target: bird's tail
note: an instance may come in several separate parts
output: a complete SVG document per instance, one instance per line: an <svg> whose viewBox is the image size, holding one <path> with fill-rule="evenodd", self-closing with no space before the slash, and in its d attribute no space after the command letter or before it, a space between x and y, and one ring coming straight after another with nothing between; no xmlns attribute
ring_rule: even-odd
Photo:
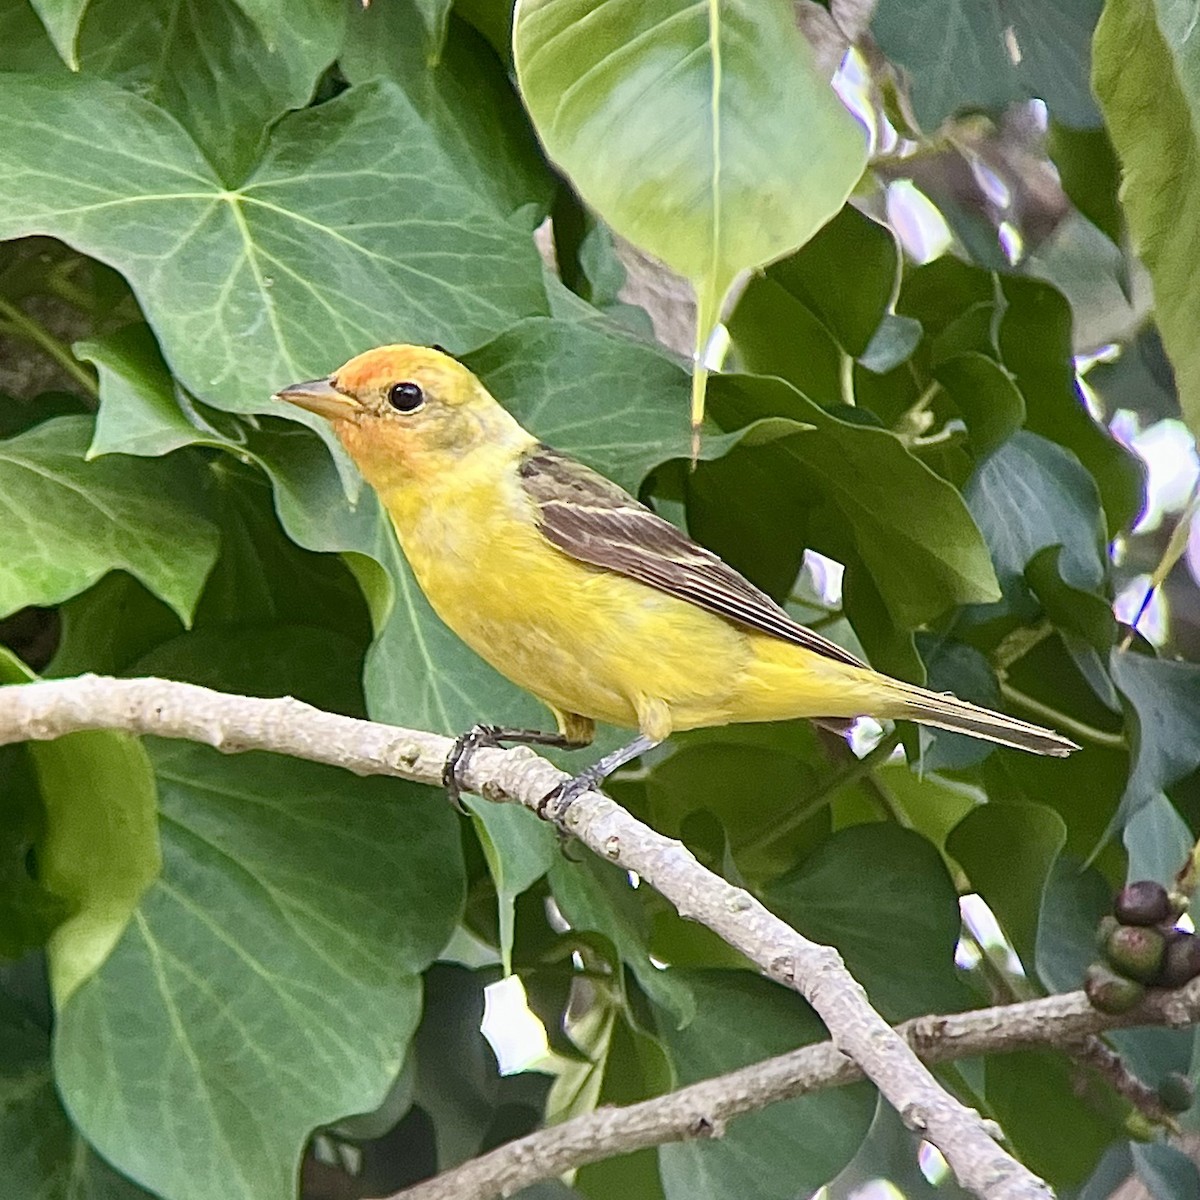
<svg viewBox="0 0 1200 1200"><path fill-rule="evenodd" d="M1079 748L1073 741L1051 730L969 703L949 694L935 693L919 687L895 681L899 710L888 714L1038 754L1064 757Z"/></svg>

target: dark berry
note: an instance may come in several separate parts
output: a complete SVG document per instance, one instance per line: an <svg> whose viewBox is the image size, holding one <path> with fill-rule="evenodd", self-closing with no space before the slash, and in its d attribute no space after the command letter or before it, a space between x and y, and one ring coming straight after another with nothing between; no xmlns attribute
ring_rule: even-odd
<svg viewBox="0 0 1200 1200"><path fill-rule="evenodd" d="M1140 880L1128 884L1117 894L1114 905L1115 916L1123 925L1140 926L1152 926L1167 920L1173 916L1170 898L1165 888L1157 882L1149 880Z"/></svg>
<svg viewBox="0 0 1200 1200"><path fill-rule="evenodd" d="M1182 931L1174 931L1169 937L1156 983L1165 988L1178 988L1200 975L1200 939L1193 934Z"/></svg>

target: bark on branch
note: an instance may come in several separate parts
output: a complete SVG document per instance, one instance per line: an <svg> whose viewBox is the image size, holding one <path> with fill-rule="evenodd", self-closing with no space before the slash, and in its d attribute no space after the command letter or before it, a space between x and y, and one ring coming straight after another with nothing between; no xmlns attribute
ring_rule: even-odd
<svg viewBox="0 0 1200 1200"><path fill-rule="evenodd" d="M944 1091L910 1046L872 1007L834 949L806 940L747 893L704 868L686 847L639 822L600 792L580 796L564 816L563 827L601 857L636 873L674 905L682 916L705 924L774 979L802 994L824 1021L836 1050L858 1065L910 1127L940 1150L960 1184L983 1200L1049 1200L1050 1187L1016 1161L995 1140L980 1115ZM0 743L51 739L77 730L106 728L196 741L226 752L265 750L336 765L362 775L381 774L437 785L451 742L445 737L327 713L290 698L262 699L231 695L188 684L162 680L83 676L0 688ZM564 778L563 773L525 747L511 750L480 750L464 772L467 786L490 800L518 802L532 809Z"/></svg>
<svg viewBox="0 0 1200 1200"><path fill-rule="evenodd" d="M505 1144L444 1173L394 1194L387 1200L488 1200L513 1194L535 1182L596 1161L669 1142L723 1136L728 1121L774 1103L864 1079L863 1070L828 1042L810 1045L630 1106L603 1108ZM1157 991L1133 1011L1113 1016L1093 1008L1082 991L958 1014L921 1016L897 1026L896 1031L927 1064L980 1055L1072 1046L1110 1029L1140 1025L1188 1026L1200 1020L1200 980L1179 992Z"/></svg>

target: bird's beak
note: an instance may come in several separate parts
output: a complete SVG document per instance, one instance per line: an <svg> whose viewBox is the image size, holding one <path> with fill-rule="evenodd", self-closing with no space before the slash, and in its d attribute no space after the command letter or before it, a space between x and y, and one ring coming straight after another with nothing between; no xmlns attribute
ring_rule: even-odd
<svg viewBox="0 0 1200 1200"><path fill-rule="evenodd" d="M331 376L319 379L297 383L284 388L274 394L274 399L287 402L331 420L352 418L361 411L358 402L335 387Z"/></svg>

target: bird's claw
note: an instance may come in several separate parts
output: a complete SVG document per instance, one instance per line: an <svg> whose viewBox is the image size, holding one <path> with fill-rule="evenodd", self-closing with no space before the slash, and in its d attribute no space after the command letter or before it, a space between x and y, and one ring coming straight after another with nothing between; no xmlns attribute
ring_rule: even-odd
<svg viewBox="0 0 1200 1200"><path fill-rule="evenodd" d="M580 796L597 789L602 781L595 773L589 770L584 770L551 790L538 804L536 809L538 816L555 824L561 826L569 808Z"/></svg>
<svg viewBox="0 0 1200 1200"><path fill-rule="evenodd" d="M477 724L456 739L445 761L442 774L442 782L449 802L460 814L468 815L468 810L460 803L463 787L460 773L476 750L486 747L495 748L499 746L498 736L500 732L496 726Z"/></svg>

